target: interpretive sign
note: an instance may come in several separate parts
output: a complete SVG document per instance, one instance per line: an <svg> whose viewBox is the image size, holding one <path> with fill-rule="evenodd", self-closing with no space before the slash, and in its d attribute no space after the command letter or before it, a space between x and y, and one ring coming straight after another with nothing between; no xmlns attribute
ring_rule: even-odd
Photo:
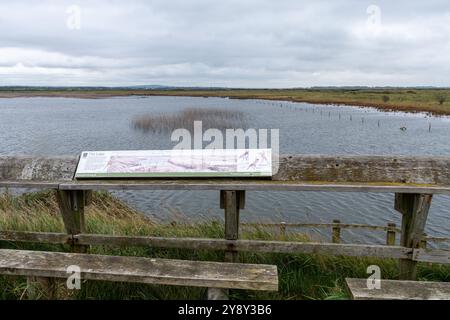
<svg viewBox="0 0 450 320"><path fill-rule="evenodd" d="M204 150L163 150L141 151L90 151L82 152L75 176L77 179L102 178L144 178L169 177L272 177L272 154L271 149L206 149Z"/></svg>

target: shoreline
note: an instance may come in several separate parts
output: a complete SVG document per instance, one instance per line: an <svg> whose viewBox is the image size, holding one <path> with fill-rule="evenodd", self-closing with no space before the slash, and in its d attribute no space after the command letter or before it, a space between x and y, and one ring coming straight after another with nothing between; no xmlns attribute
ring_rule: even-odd
<svg viewBox="0 0 450 320"><path fill-rule="evenodd" d="M192 90L188 91L182 90L133 90L77 91L52 91L0 91L0 99L29 98L34 98L38 97L45 98L63 98L86 99L102 99L124 97L145 97L158 96L181 97L197 97L208 98L212 97L242 100L258 100L305 103L323 105L347 106L365 108L374 108L381 111L392 112L423 113L427 115L440 116L450 116L450 108L445 108L439 105L435 106L431 105L418 105L398 103L369 101L340 98L306 98L290 96L283 94L267 94L265 90L260 90L260 93L245 93L245 90L228 90L230 91L216 90L207 91L201 90ZM324 96L329 95L331 92L325 92ZM284 90L279 93L286 93Z"/></svg>

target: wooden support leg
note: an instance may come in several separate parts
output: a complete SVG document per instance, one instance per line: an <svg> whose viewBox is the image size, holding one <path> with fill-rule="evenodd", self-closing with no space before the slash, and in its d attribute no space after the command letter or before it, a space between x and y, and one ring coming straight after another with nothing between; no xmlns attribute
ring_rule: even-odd
<svg viewBox="0 0 450 320"><path fill-rule="evenodd" d="M245 208L245 191L221 191L220 196L220 206L225 212L225 240L238 240L239 236L239 226L240 210ZM209 288L208 291L208 299L215 300L226 300L228 297L228 290ZM225 252L225 262L238 262L239 259L237 251L231 249Z"/></svg>
<svg viewBox="0 0 450 320"><path fill-rule="evenodd" d="M67 233L71 236L80 234L85 231L85 221L84 212L85 206L90 204L92 197L92 191L78 191L80 190L71 191L57 190L57 198L60 210ZM59 292L64 286L57 283L62 281L60 280L37 277L29 277L27 280L27 294L30 299L37 299L41 297L45 299L53 299L57 298L58 294L62 294L66 297L69 298L74 294L68 290L64 290L68 292ZM89 246L81 245L73 243L71 247L71 251L77 253L87 253L89 250Z"/></svg>
<svg viewBox="0 0 450 320"><path fill-rule="evenodd" d="M424 234L424 231L432 199L432 195L428 194L396 194L395 201L395 209L401 213L402 213L402 233L400 242L402 246L414 249L419 247ZM402 259L399 264L400 280L416 280L417 276L416 271L418 263L409 259Z"/></svg>
<svg viewBox="0 0 450 320"><path fill-rule="evenodd" d="M222 301L229 300L228 295L228 290L216 288L208 288L207 295L207 300L217 300Z"/></svg>
<svg viewBox="0 0 450 320"><path fill-rule="evenodd" d="M386 245L389 246L395 246L396 238L396 227L397 227L395 223L389 223L386 235Z"/></svg>
<svg viewBox="0 0 450 320"><path fill-rule="evenodd" d="M85 192L84 190L85 205L86 207L91 205L92 203L93 191L91 190L86 190Z"/></svg>
<svg viewBox="0 0 450 320"><path fill-rule="evenodd" d="M341 227L339 226L341 223L341 221L339 220L333 220L333 224L335 224L336 225L332 227L332 243L341 243Z"/></svg>
<svg viewBox="0 0 450 320"><path fill-rule="evenodd" d="M84 211L86 203L86 191L74 190L75 191L57 190L57 196L60 209L66 230L69 235L77 235L83 233L85 230L85 222ZM77 245L75 242L72 246L72 251L78 253L86 253L89 247L82 245Z"/></svg>
<svg viewBox="0 0 450 320"><path fill-rule="evenodd" d="M55 279L44 277L27 277L27 283L26 292L28 300L36 300L41 299L48 300L55 299L57 294L56 293L56 289L57 285Z"/></svg>
<svg viewBox="0 0 450 320"><path fill-rule="evenodd" d="M40 299L45 300L51 300L56 298L56 283L55 279L42 277L27 277L27 298L30 300L36 300Z"/></svg>
<svg viewBox="0 0 450 320"><path fill-rule="evenodd" d="M286 237L287 231L287 224L284 222L282 222L280 226L280 236L285 237Z"/></svg>
<svg viewBox="0 0 450 320"><path fill-rule="evenodd" d="M245 206L245 191L221 191L221 206L225 211L225 240L237 240L239 237L239 227L240 209L243 209ZM225 257L225 262L238 262L238 255L236 251L231 250L226 252Z"/></svg>
<svg viewBox="0 0 450 320"><path fill-rule="evenodd" d="M89 191L73 190L75 191L57 190L57 197L60 210L62 216L66 231L71 236L78 235L85 232L85 214L84 216L85 206L90 205L91 197L91 192ZM62 280L55 280L59 283L57 292L57 296L62 299L69 299L73 298L76 292L73 290L69 290L66 286L66 279ZM89 250L89 246L72 243L71 246L71 251L75 253L87 253Z"/></svg>

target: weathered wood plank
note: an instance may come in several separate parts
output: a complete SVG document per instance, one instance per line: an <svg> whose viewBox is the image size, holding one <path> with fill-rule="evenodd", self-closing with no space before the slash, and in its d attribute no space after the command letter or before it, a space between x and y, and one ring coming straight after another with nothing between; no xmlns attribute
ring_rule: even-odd
<svg viewBox="0 0 450 320"><path fill-rule="evenodd" d="M445 250L425 249L415 249L413 253L413 260L415 261L422 262L439 263L446 264L450 264L450 251Z"/></svg>
<svg viewBox="0 0 450 320"><path fill-rule="evenodd" d="M66 185L64 181L71 181L77 164L77 157L0 157L0 181L16 184L27 181L62 181L62 188L83 189L106 189L110 188L147 189L151 188L164 189L233 190L271 190L276 187L280 190L324 190L355 191L359 189L364 192L371 190L375 192L386 192L391 188L391 192L442 193L450 194L450 157L362 156L289 155L280 157L280 167L279 171L272 180L264 181L253 179L239 179L185 180L163 179L126 181L81 181Z"/></svg>
<svg viewBox="0 0 450 320"><path fill-rule="evenodd" d="M259 180L243 179L239 181L222 179L212 180L195 179L189 180L175 180L108 180L82 181L66 183L61 183L58 187L62 190L92 190L96 191L107 190L195 190L199 191L208 190L235 190L258 191L312 191L335 192L361 192L384 193L425 193L450 195L450 186L420 185L369 183L328 183L306 182L287 182L272 180Z"/></svg>
<svg viewBox="0 0 450 320"><path fill-rule="evenodd" d="M450 283L406 281L381 280L381 289L374 289L372 290L367 288L367 279L346 279L347 286L354 300L450 300Z"/></svg>
<svg viewBox="0 0 450 320"><path fill-rule="evenodd" d="M396 194L395 203L395 209L401 213L402 213L402 230L400 242L401 246L415 249L419 247L424 235L424 231L433 195L421 194ZM417 274L416 275L417 264L418 263L410 259L402 259L399 262L400 275L399 273L400 280L416 280Z"/></svg>
<svg viewBox="0 0 450 320"><path fill-rule="evenodd" d="M429 236L425 237L425 240L429 242L450 242L450 238L444 237L440 237Z"/></svg>
<svg viewBox="0 0 450 320"><path fill-rule="evenodd" d="M73 179L79 157L46 157L24 156L0 156L0 181L70 181Z"/></svg>
<svg viewBox="0 0 450 320"><path fill-rule="evenodd" d="M337 255L361 257L378 257L382 258L407 259L412 257L413 249L396 246L371 245L349 244L338 244L291 242L276 241L242 240L209 239L189 238L176 238L154 237L132 236L121 236L86 234L73 235L73 240L80 245L124 247L135 246L144 246L162 248L169 248L203 250L213 250L222 251L229 250L241 252L286 253L320 254L331 255ZM5 241L36 242L55 244L56 243L67 243L67 234L56 234L36 233L28 232L24 235L20 232L6 232L0 233L1 239ZM61 242L56 242L59 238Z"/></svg>
<svg viewBox="0 0 450 320"><path fill-rule="evenodd" d="M61 233L53 233L31 232L9 231L0 231L0 241L24 242L34 243L57 244L70 244L72 237L69 235Z"/></svg>
<svg viewBox="0 0 450 320"><path fill-rule="evenodd" d="M432 184L445 185L450 185L450 158L446 157L421 157L399 156L339 156L317 155L293 155L280 157L280 169L274 179L280 181L317 181L350 182L376 182L399 183Z"/></svg>
<svg viewBox="0 0 450 320"><path fill-rule="evenodd" d="M59 182L55 181L54 182L46 181L31 181L27 180L17 181L19 180L14 181L0 180L0 188L13 188L46 189L58 189L59 187Z"/></svg>
<svg viewBox="0 0 450 320"><path fill-rule="evenodd" d="M299 228L326 228L339 227L343 229L364 229L384 231L393 230L397 232L401 232L401 230L395 227L393 228L389 226L381 226L361 224L334 223L287 223L284 222L280 223L241 223L242 226L249 227L265 227L269 228L274 227Z"/></svg>
<svg viewBox="0 0 450 320"><path fill-rule="evenodd" d="M278 291L278 275L276 266L192 261L142 258L132 257L103 256L82 254L7 250L0 250L0 273L7 275L33 276L57 278L68 278L67 267L74 265L81 267L81 279L86 280L98 280L118 282L127 282L153 284L186 286L226 288L274 291Z"/></svg>
<svg viewBox="0 0 450 320"><path fill-rule="evenodd" d="M246 240L203 239L189 238L172 238L138 237L112 236L102 235L83 234L75 236L77 243L89 245L122 246L147 246L165 248L181 248L203 250L228 250L248 252L289 253L319 254L364 257L397 258L410 258L412 254L412 250L408 248L376 245L336 244L313 243L270 241Z"/></svg>

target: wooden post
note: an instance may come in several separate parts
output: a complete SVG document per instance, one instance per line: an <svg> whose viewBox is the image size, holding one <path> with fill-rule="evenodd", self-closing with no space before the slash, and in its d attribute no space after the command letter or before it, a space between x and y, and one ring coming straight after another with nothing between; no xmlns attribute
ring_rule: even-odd
<svg viewBox="0 0 450 320"><path fill-rule="evenodd" d="M405 194L401 193L396 195L395 200L395 209L401 213L402 213L402 231L400 244L404 247L413 248L411 249L419 248L423 235L433 195L429 194ZM417 263L411 259L401 259L399 264L400 280L417 280Z"/></svg>
<svg viewBox="0 0 450 320"><path fill-rule="evenodd" d="M57 294L56 293L56 288L57 286L56 279L52 278L38 277L27 277L27 289L26 291L28 300L39 300L37 299L49 300L56 299Z"/></svg>
<svg viewBox="0 0 450 320"><path fill-rule="evenodd" d="M419 248L422 249L426 249L427 247L427 235L428 234L424 233L419 245Z"/></svg>
<svg viewBox="0 0 450 320"><path fill-rule="evenodd" d="M56 190L57 198L63 220L67 233L71 236L77 235L83 233L85 227L84 210L86 203L85 191L68 191ZM27 295L29 299L37 299L41 297L45 299L55 299L57 296L57 280L43 277L29 277L27 280ZM73 244L72 242L70 251L78 253L87 253L89 246Z"/></svg>
<svg viewBox="0 0 450 320"><path fill-rule="evenodd" d="M341 243L341 229L339 225L342 222L339 220L333 220L333 224L337 224L337 226L333 226L332 229L332 243Z"/></svg>
<svg viewBox="0 0 450 320"><path fill-rule="evenodd" d="M81 234L84 230L85 226L84 212L85 204L85 195L84 191L77 191L57 190L57 196L58 202L62 216L65 227L68 234L73 235Z"/></svg>
<svg viewBox="0 0 450 320"><path fill-rule="evenodd" d="M286 229L287 226L285 222L282 222L280 225L280 235L283 237L287 236L286 235L286 231L287 227Z"/></svg>
<svg viewBox="0 0 450 320"><path fill-rule="evenodd" d="M221 191L221 207L225 212L225 240L237 240L239 237L239 227L240 209L245 209L245 191ZM228 250L225 254L225 262L238 262L238 255L236 251L232 250Z"/></svg>
<svg viewBox="0 0 450 320"><path fill-rule="evenodd" d="M86 190L85 192L84 190L85 204L86 207L91 205L92 203L93 191L91 190Z"/></svg>
<svg viewBox="0 0 450 320"><path fill-rule="evenodd" d="M387 235L386 240L386 245L391 246L395 246L396 238L396 224L394 223L388 223Z"/></svg>
<svg viewBox="0 0 450 320"><path fill-rule="evenodd" d="M239 227L240 209L245 209L245 191L220 191L220 206L225 212L225 240L238 240L239 236ZM228 300L228 290L213 288L208 288L208 300ZM239 262L238 252L231 248L225 252L225 262Z"/></svg>
<svg viewBox="0 0 450 320"><path fill-rule="evenodd" d="M83 233L85 229L85 223L84 212L85 206L90 203L91 196L90 192L82 191L69 191L57 190L57 198L60 210L62 216L66 231L73 239L73 235L78 235ZM63 294L67 298L73 297L74 292L64 288L66 287L60 282L65 282L65 280L47 278L43 277L29 277L27 280L27 294L30 299L44 298L45 299L57 299L59 293ZM78 245L72 241L71 246L71 251L75 253L87 253L89 249L89 246L83 245ZM64 292L58 292L60 290Z"/></svg>

